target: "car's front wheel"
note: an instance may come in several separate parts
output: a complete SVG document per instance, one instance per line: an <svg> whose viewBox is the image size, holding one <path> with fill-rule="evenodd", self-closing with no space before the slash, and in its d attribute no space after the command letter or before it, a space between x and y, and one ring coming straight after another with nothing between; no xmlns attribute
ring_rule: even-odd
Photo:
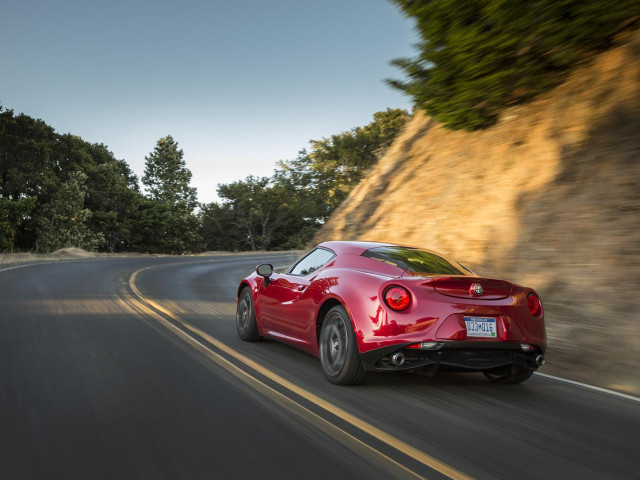
<svg viewBox="0 0 640 480"><path fill-rule="evenodd" d="M337 305L329 310L322 324L319 342L320 358L323 371L328 380L335 384L346 385L360 383L364 377L364 368L361 361L354 332L346 309L341 305Z"/></svg>
<svg viewBox="0 0 640 480"><path fill-rule="evenodd" d="M240 338L245 341L249 341L253 342L261 340L256 321L256 316L251 292L249 287L245 287L241 292L238 299L236 318L237 331Z"/></svg>
<svg viewBox="0 0 640 480"><path fill-rule="evenodd" d="M482 372L492 383L511 384L516 384L524 382L532 376L535 370L516 365L508 365L510 366L502 367L499 369Z"/></svg>

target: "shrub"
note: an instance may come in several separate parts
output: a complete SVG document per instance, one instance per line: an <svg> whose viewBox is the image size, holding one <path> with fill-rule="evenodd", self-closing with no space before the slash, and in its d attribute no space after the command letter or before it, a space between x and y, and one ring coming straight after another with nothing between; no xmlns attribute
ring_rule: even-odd
<svg viewBox="0 0 640 480"><path fill-rule="evenodd" d="M613 37L626 22L640 16L640 1L632 0L393 0L410 17L414 18L420 39L418 57L411 59L398 59L391 62L406 72L407 81L387 80L391 85L401 89L413 98L415 104L450 128L471 130L490 125L504 108L526 101L560 83L570 70L588 57L588 53L609 46Z"/></svg>

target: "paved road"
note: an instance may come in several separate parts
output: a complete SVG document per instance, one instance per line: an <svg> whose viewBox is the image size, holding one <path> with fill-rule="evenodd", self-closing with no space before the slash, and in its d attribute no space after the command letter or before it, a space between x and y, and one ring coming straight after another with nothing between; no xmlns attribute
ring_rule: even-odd
<svg viewBox="0 0 640 480"><path fill-rule="evenodd" d="M0 479L45 478L148 478L223 479L242 478L317 479L458 478L504 479L575 478L638 478L640 474L640 402L537 376L521 386L490 385L481 374L447 374L429 378L408 374L371 374L364 385L340 388L325 381L316 358L275 342L243 343L237 338L233 316L237 281L263 260L282 266L294 260L289 254L206 257L123 258L45 264L0 271Z"/></svg>

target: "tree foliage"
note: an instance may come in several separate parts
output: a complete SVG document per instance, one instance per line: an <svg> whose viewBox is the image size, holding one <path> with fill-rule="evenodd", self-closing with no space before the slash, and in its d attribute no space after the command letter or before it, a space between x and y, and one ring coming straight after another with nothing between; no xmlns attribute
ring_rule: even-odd
<svg viewBox="0 0 640 480"><path fill-rule="evenodd" d="M186 166L183 151L178 148L178 144L169 134L167 136L159 139L153 152L145 158L145 170L142 181L147 189L149 199L154 203L147 203L143 209L144 214L140 219L144 226L139 234L148 240L143 242L152 251L163 251L173 253L197 252L201 247L198 218L193 213L198 204L196 189L189 186L193 174ZM156 219L152 224L148 223L149 218Z"/></svg>
<svg viewBox="0 0 640 480"><path fill-rule="evenodd" d="M139 192L138 179L124 160L116 159L106 146L87 142L71 134L58 134L44 122L0 107L0 251L45 251L70 246L114 252L123 251L149 251L166 253L192 251L200 248L199 220L193 212L196 203L195 190L188 188L176 188L167 181L166 188L158 193L162 198L148 200ZM170 206L162 201L170 196L171 187L175 190L177 199ZM182 178L191 177L179 152L184 169L179 171Z"/></svg>
<svg viewBox="0 0 640 480"><path fill-rule="evenodd" d="M151 199L164 203L171 207L184 208L191 214L197 205L197 196L196 189L189 186L193 174L186 166L183 151L178 148L178 143L169 135L159 139L153 152L145 158L145 169L142 181L146 188Z"/></svg>
<svg viewBox="0 0 640 480"><path fill-rule="evenodd" d="M311 152L301 151L296 159L279 163L279 168L275 174L275 180L295 192L300 201L304 202L310 213L321 222L326 221L332 212L346 197L352 188L359 183L369 169L374 166L391 143L403 129L410 115L403 109L388 109L374 114L372 122L363 127L358 127L318 140L310 140Z"/></svg>
<svg viewBox="0 0 640 480"><path fill-rule="evenodd" d="M208 250L263 250L304 248L316 231L379 158L405 125L409 115L404 110L389 110L376 113L371 123L312 142L310 151L302 150L296 158L281 162L271 178L248 176L243 180L218 186L219 202L198 206L195 188L189 186L192 176L177 142L170 136L160 138L152 152L147 156L143 179L146 195L140 192L137 178L124 160L116 159L105 145L89 143L72 134L59 134L44 122L0 107L0 252L23 251L45 252L69 246L113 252L132 251L155 253L182 253Z"/></svg>
<svg viewBox="0 0 640 480"><path fill-rule="evenodd" d="M89 209L84 208L84 204L87 188L85 184L87 177L83 172L76 171L71 173L68 180L58 186L52 196L50 201L43 206L37 218L39 232L36 250L48 252L65 247L76 247L91 251L97 250L105 240L101 232L92 232L87 223L92 214Z"/></svg>
<svg viewBox="0 0 640 480"><path fill-rule="evenodd" d="M23 224L28 220L31 213L35 208L37 197L34 196L17 200L11 200L8 198L0 198L0 251L6 251L13 252L16 245L16 236Z"/></svg>
<svg viewBox="0 0 640 480"><path fill-rule="evenodd" d="M504 108L526 101L556 85L565 78L570 69L588 57L590 51L608 46L624 21L640 15L640 3L636 0L419 0L392 0L408 16L414 19L419 36L418 57L411 59L398 59L391 62L403 70L408 78L404 81L388 80L391 85L399 88L412 97L417 106L452 129L474 129L492 124Z"/></svg>
<svg viewBox="0 0 640 480"><path fill-rule="evenodd" d="M89 143L76 136L68 134L60 135L44 122L0 107L0 204L0 247L1 251L50 249L67 241L111 251L131 250L131 217L141 196L138 190L136 177L124 161L115 159L104 145ZM82 207L78 210L82 219L76 232L70 237L63 233L64 218L51 219L59 209L65 210L63 192L72 192L77 196L82 191ZM83 173L82 178L73 175L77 172Z"/></svg>
<svg viewBox="0 0 640 480"><path fill-rule="evenodd" d="M346 197L350 191L376 162L404 127L410 115L405 111L398 109L374 113L373 122L363 127L359 127L319 140L310 140L311 151L302 150L295 159L280 162L272 178L249 176L243 180L220 186L217 191L222 203L205 205L201 213L203 237L209 250L255 250L304 248L316 231L329 217L331 213ZM225 238L220 239L218 232L226 232Z"/></svg>

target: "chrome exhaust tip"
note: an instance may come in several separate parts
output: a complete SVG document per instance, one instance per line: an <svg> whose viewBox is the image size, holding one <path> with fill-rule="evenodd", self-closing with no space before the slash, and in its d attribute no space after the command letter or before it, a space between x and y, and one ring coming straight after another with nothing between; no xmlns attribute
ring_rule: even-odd
<svg viewBox="0 0 640 480"><path fill-rule="evenodd" d="M536 364L539 366L541 366L545 364L546 363L545 359L543 355L537 355L535 359Z"/></svg>
<svg viewBox="0 0 640 480"><path fill-rule="evenodd" d="M405 360L404 355L402 352L397 352L392 355L391 354L390 360L392 364L396 366L400 366L404 364Z"/></svg>

